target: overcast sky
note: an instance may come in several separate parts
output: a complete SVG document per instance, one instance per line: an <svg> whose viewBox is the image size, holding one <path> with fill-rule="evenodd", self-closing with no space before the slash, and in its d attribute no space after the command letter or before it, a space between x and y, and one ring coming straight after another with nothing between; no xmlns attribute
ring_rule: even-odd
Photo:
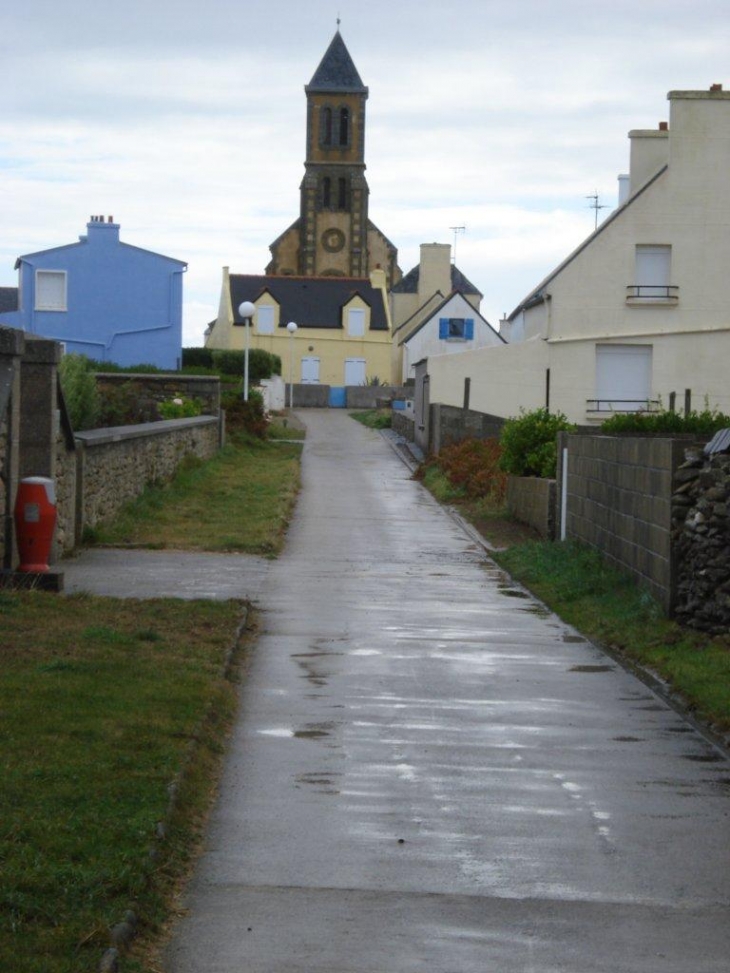
<svg viewBox="0 0 730 973"><path fill-rule="evenodd" d="M222 265L241 273L264 273L271 242L297 217L305 147L305 84L310 80L341 19L341 33L370 95L367 105L366 156L371 218L398 248L403 272L417 264L420 242L454 243L453 226L466 227L457 237L456 264L485 295L481 310L494 325L594 228L594 214L586 197L597 190L600 204L616 206L617 175L628 170L628 130L654 127L668 116L667 91L730 83L730 10L727 0L613 0L609 3L571 0L360 0L173 0L30 0L20 8L5 2L0 13L2 220L0 239L0 284L16 284L16 256L76 241L91 214L114 215L123 241L189 262L185 283L184 344L201 345L205 326L217 313Z"/></svg>

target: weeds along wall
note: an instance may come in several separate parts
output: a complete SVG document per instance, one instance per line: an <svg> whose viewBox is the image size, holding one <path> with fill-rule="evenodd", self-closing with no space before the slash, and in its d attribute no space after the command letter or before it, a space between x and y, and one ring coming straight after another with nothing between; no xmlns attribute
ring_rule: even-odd
<svg viewBox="0 0 730 973"><path fill-rule="evenodd" d="M209 415L218 415L220 411L220 379L216 377L197 376L184 374L175 374L159 375L139 373L96 373L96 381L100 390L120 388L131 383L139 395L153 400L158 403L168 401L178 396L199 400L202 405L202 413Z"/></svg>

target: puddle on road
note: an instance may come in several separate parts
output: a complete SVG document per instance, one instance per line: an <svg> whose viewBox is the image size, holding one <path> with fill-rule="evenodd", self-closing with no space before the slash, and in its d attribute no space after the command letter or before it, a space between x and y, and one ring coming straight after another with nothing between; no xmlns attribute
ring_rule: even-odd
<svg viewBox="0 0 730 973"><path fill-rule="evenodd" d="M306 784L316 788L316 793L331 795L335 796L341 793L334 778L343 776L338 773L323 772L310 772L298 775L295 778L297 784Z"/></svg>
<svg viewBox="0 0 730 973"><path fill-rule="evenodd" d="M530 597L529 594L521 590L512 588L499 586L498 591L503 595L507 597L511 597L515 598L526 599Z"/></svg>
<svg viewBox="0 0 730 973"><path fill-rule="evenodd" d="M642 738L638 738L633 736L616 736L611 739L617 742L642 742Z"/></svg>
<svg viewBox="0 0 730 973"><path fill-rule="evenodd" d="M725 758L718 754L714 753L708 753L710 754L690 755L683 755L683 759L685 759L693 762L706 763L715 763L723 761Z"/></svg>
<svg viewBox="0 0 730 973"><path fill-rule="evenodd" d="M294 732L293 736L298 739L320 739L329 736L337 723L328 720L327 722L306 724L304 728Z"/></svg>
<svg viewBox="0 0 730 973"><path fill-rule="evenodd" d="M549 618L553 613L548 609L540 605L528 605L530 606L521 607L519 610L536 616L540 618Z"/></svg>
<svg viewBox="0 0 730 973"><path fill-rule="evenodd" d="M581 643L586 643L587 639L582 636L569 634L564 634L562 639L564 643L576 644Z"/></svg>
<svg viewBox="0 0 730 973"><path fill-rule="evenodd" d="M572 672L589 673L593 673L614 671L615 667L610 665L577 665L570 668L568 671Z"/></svg>

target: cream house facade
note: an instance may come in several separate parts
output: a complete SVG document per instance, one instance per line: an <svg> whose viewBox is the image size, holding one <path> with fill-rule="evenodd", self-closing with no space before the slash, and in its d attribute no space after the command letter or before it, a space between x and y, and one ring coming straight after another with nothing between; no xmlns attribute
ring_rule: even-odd
<svg viewBox="0 0 730 973"><path fill-rule="evenodd" d="M622 203L589 238L531 292L502 325L501 333L510 344L452 358L434 357L429 360L431 402L460 405L465 377L471 380L471 408L502 416L545 405L581 424L598 423L613 413L668 407L674 392L679 408L689 393L692 408L716 408L730 413L730 383L726 377L730 355L730 301L726 282L730 265L730 94L715 84L709 91L671 91L669 121L655 130L630 131L630 170Z"/></svg>

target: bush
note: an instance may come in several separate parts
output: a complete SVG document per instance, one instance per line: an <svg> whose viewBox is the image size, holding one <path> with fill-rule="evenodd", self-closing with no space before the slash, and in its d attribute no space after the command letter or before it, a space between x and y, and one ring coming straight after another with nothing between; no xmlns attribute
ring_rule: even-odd
<svg viewBox="0 0 730 973"><path fill-rule="evenodd" d="M544 478L554 478L556 474L557 456L556 438L559 431L575 431L575 428L562 413L550 413L545 407L528 412L521 410L520 416L507 419L501 432L500 441L503 451L500 465L505 472L518 476L534 476Z"/></svg>
<svg viewBox="0 0 730 973"><path fill-rule="evenodd" d="M730 417L718 411L706 409L701 412L692 411L686 415L667 410L651 413L631 413L615 415L603 422L599 431L608 434L624 433L645 434L671 433L676 434L686 433L711 436L722 428L730 428Z"/></svg>
<svg viewBox="0 0 730 973"><path fill-rule="evenodd" d="M260 349L250 349L249 354L249 382L251 386L257 384L262 380L281 374L281 360L279 356ZM212 351L213 368L226 375L243 376L245 351L216 349Z"/></svg>
<svg viewBox="0 0 730 973"><path fill-rule="evenodd" d="M445 475L451 485L459 491L460 495L469 499L488 499L500 504L504 499L506 492L506 474L500 469L501 447L496 439L479 440L468 439L458 443L443 447L438 455L429 459L426 468L435 467ZM422 467L419 471L419 478L425 477L426 470Z"/></svg>
<svg viewBox="0 0 730 973"><path fill-rule="evenodd" d="M83 355L73 353L64 355L59 366L59 377L62 391L73 430L79 431L94 428L98 420L101 406L100 397L91 361Z"/></svg>
<svg viewBox="0 0 730 973"><path fill-rule="evenodd" d="M128 425L157 421L161 418L158 406L155 400L148 395L141 394L138 386L134 382L130 381L120 385L101 387L101 405L99 417L97 424L101 427Z"/></svg>
<svg viewBox="0 0 730 973"><path fill-rule="evenodd" d="M255 389L250 389L248 402L244 401L240 394L228 393L222 397L222 406L226 412L226 429L232 433L243 432L260 439L266 439L268 430L268 421L265 411L262 393Z"/></svg>
<svg viewBox="0 0 730 973"><path fill-rule="evenodd" d="M182 348L182 365L184 369L186 367L207 368L213 369L213 353L212 349L203 347Z"/></svg>
<svg viewBox="0 0 730 973"><path fill-rule="evenodd" d="M159 403L159 411L161 418L166 420L199 416L202 412L202 403L198 398L190 399L181 395L169 400Z"/></svg>

